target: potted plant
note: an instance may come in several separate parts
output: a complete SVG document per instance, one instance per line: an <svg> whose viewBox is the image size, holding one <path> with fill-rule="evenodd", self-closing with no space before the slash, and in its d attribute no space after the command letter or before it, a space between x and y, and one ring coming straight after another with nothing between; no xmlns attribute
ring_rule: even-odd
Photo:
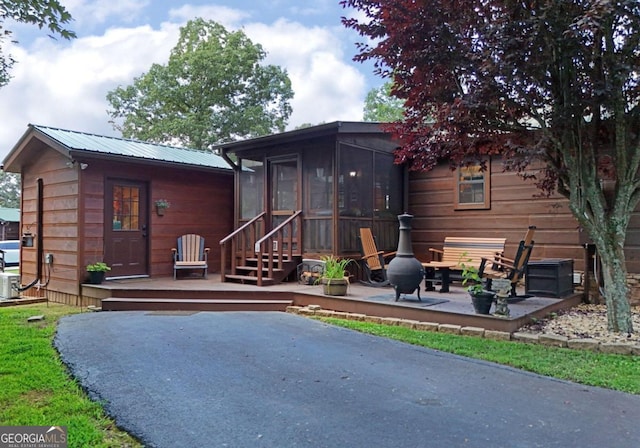
<svg viewBox="0 0 640 448"><path fill-rule="evenodd" d="M159 199L155 201L156 211L158 215L159 216L163 216L166 209L168 209L171 205L169 201L165 199Z"/></svg>
<svg viewBox="0 0 640 448"><path fill-rule="evenodd" d="M320 257L324 263L324 267L322 275L319 280L323 286L323 291L325 295L330 295L335 296L342 295L346 295L349 282L346 272L346 266L353 260L347 259L339 259L332 255Z"/></svg>
<svg viewBox="0 0 640 448"><path fill-rule="evenodd" d="M494 292L485 290L482 283L482 278L480 277L478 269L474 266L463 263L461 263L462 271L463 286L467 286L467 290L470 294L475 311L479 314L490 314L490 310L495 296Z"/></svg>
<svg viewBox="0 0 640 448"><path fill-rule="evenodd" d="M102 262L98 262L86 265L86 270L89 274L89 284L100 284L103 282L106 272L112 270L106 263Z"/></svg>

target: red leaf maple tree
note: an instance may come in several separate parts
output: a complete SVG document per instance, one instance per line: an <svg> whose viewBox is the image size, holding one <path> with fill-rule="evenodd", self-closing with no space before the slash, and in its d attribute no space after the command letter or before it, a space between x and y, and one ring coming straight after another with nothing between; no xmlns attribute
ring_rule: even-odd
<svg viewBox="0 0 640 448"><path fill-rule="evenodd" d="M640 4L635 0L375 0L342 0L342 6L360 11L356 18L342 17L343 24L369 40L358 45L357 61L373 60L375 73L393 80L392 94L404 101L404 118L388 127L403 144L396 154L396 163L406 163L411 170L425 171L444 161L455 167L491 156L500 156L506 168L530 177L533 171L536 184L546 195L556 191L569 199L570 210L594 242L603 265L604 289L610 331L633 332L628 293L624 247L629 221L640 199ZM603 184L611 185L611 191L605 194Z"/></svg>

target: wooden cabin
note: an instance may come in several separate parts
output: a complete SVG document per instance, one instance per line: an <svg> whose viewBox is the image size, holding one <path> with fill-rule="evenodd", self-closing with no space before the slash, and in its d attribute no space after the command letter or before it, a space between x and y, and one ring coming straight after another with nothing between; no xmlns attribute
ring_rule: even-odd
<svg viewBox="0 0 640 448"><path fill-rule="evenodd" d="M20 235L20 210L15 208L0 208L0 240L18 240Z"/></svg>
<svg viewBox="0 0 640 448"><path fill-rule="evenodd" d="M223 272L227 280L249 282L256 280L259 285L280 281L302 259L332 254L339 257L360 257L359 229L365 227L372 228L380 250L396 249L398 234L398 215L406 210L406 177L404 168L394 164L393 151L399 146L375 123L335 122L220 146L223 156L233 161L236 193L235 233L229 236L223 249L227 251L231 266ZM256 278L254 252L270 266L263 283L259 269Z"/></svg>
<svg viewBox="0 0 640 448"><path fill-rule="evenodd" d="M104 260L113 267L110 278L168 276L172 271L171 250L178 236L189 232L203 235L211 249L209 272L220 272L222 280L267 285L296 278L296 268L302 259L316 259L328 255L360 259L359 228L372 228L380 251L396 250L398 239L398 215L407 212L414 215L412 237L414 255L421 261L430 261L429 247L440 248L447 236L506 238L505 256L513 255L528 226L537 226L532 259L569 259L577 272L590 270L594 260L587 240L569 210L567 200L557 195L542 199L533 184L503 170L499 159L490 159L487 172L471 166L451 171L445 163L426 173L410 172L394 163L394 151L399 145L375 123L335 122L219 146L220 155L32 125L4 160L4 170L22 175L21 234L32 233L36 244L22 249L22 284L36 278L46 283L52 301L56 294L76 296L86 278L85 265ZM633 304L640 300L640 213L633 215L625 248ZM163 217L156 213L154 203L162 198L172 205ZM54 256L51 266L44 263L46 253ZM136 213L125 212L135 203ZM353 274L361 275L355 264Z"/></svg>
<svg viewBox="0 0 640 448"><path fill-rule="evenodd" d="M23 244L21 255L21 283L46 284L49 298L55 301L58 295L65 302L81 294L81 285L86 279L85 266L102 260L112 267L107 278L128 278L170 275L173 271L172 251L178 236L188 233L196 233L203 236L213 255L209 264L210 271L219 270L218 241L233 229L233 172L221 157L210 153L40 126L31 125L4 160L3 170L20 174L22 181L21 216L21 234L32 235L33 243L30 247ZM156 211L155 202L162 198L172 204L162 217ZM33 288L24 294L35 294L37 289Z"/></svg>

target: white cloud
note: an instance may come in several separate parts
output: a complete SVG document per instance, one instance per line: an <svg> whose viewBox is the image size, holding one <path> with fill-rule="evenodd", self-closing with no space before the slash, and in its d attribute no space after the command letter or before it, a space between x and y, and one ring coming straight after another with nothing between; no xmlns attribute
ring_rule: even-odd
<svg viewBox="0 0 640 448"><path fill-rule="evenodd" d="M14 77L8 85L0 90L0 121L3 125L0 129L0 157L4 157L30 123L110 135L116 135L108 122L106 93L119 85L126 85L150 67L152 63L165 63L170 50L177 40L178 26L166 24L159 30L153 30L150 26L110 29L104 35L76 39L66 46L58 46L56 41L44 38L36 41L29 50L15 46L11 51L17 61L12 73Z"/></svg>
<svg viewBox="0 0 640 448"><path fill-rule="evenodd" d="M292 101L293 112L289 124L290 129L305 123L315 124L337 120L352 121L361 120L366 86L365 78L356 68L349 64L342 50L343 42L335 29L317 27L309 28L297 23L280 20L273 25L253 24L245 26L245 31L252 41L260 43L268 53L266 62L286 68L291 81L295 95Z"/></svg>
<svg viewBox="0 0 640 448"><path fill-rule="evenodd" d="M0 90L0 160L6 156L30 123L107 135L117 135L108 122L106 94L118 86L131 84L133 79L149 69L152 63L165 63L178 38L180 23L165 22L156 30L149 25L129 28L112 27L100 35L81 37L70 42L62 42L44 38L35 41L28 47L2 48L11 52L17 61L11 82ZM289 124L290 129L304 123L316 124L338 120L361 120L363 103L367 88L365 76L353 66L344 52L344 31L337 28L306 27L298 23L280 20L270 25L254 23L244 24L243 29L254 42L261 43L268 53L267 63L279 65L287 70L296 94L292 102L293 112ZM174 20L190 16L195 10L184 7L170 12ZM242 19L243 14L229 9L224 18L231 23ZM223 9L216 9L218 21L222 16ZM201 16L215 19L200 9Z"/></svg>

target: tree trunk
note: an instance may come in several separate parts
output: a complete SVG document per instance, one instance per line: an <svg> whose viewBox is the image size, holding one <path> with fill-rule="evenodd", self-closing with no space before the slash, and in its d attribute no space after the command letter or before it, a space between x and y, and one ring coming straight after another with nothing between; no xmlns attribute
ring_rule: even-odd
<svg viewBox="0 0 640 448"><path fill-rule="evenodd" d="M627 283L627 273L624 252L622 248L623 241L619 243L618 242L605 239L600 245L596 243L596 247L601 260L604 285L604 294L607 310L608 330L614 332L629 333L633 333L633 326L630 305L628 298L629 290Z"/></svg>
<svg viewBox="0 0 640 448"><path fill-rule="evenodd" d="M634 332L629 297L629 289L627 283L627 271L624 247L629 220L637 202L633 200L628 187L612 189L600 187L599 182L594 176L595 172L591 172L579 181L574 180L570 202L570 207L577 220L585 227L594 243L602 265L601 272L604 283L603 292L607 309L608 330L611 332L630 333Z"/></svg>

